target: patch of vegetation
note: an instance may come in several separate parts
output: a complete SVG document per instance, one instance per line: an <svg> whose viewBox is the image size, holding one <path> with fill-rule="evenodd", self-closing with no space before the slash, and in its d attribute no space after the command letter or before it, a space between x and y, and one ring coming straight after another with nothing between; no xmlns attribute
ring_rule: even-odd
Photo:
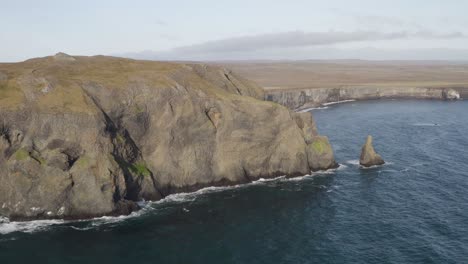
<svg viewBox="0 0 468 264"><path fill-rule="evenodd" d="M129 164L129 169L134 173L143 176L151 176L151 172L150 171L146 166L145 164L139 163Z"/></svg>
<svg viewBox="0 0 468 264"><path fill-rule="evenodd" d="M89 163L90 163L90 159L88 157L84 156L80 157L75 163L74 166L76 166L80 168L84 167L88 167Z"/></svg>
<svg viewBox="0 0 468 264"><path fill-rule="evenodd" d="M321 140L315 140L312 142L312 146L314 150L314 151L320 154L321 154L327 149L327 145Z"/></svg>
<svg viewBox="0 0 468 264"><path fill-rule="evenodd" d="M0 109L4 108L12 110L18 108L23 101L24 97L24 95L20 88L15 84L10 83L6 82L2 82L1 84L0 82Z"/></svg>
<svg viewBox="0 0 468 264"><path fill-rule="evenodd" d="M20 149L18 149L14 154L14 158L17 160L22 161L20 160L25 160L30 157L29 152L26 150L22 148Z"/></svg>
<svg viewBox="0 0 468 264"><path fill-rule="evenodd" d="M124 144L125 142L125 141L124 137L119 134L117 134L116 139L119 144Z"/></svg>

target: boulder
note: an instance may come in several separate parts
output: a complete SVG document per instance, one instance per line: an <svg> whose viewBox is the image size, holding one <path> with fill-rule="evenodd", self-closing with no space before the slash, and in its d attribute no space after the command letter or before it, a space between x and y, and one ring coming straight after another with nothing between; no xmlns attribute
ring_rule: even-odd
<svg viewBox="0 0 468 264"><path fill-rule="evenodd" d="M375 152L375 151L372 144L373 140L372 136L369 135L367 138L366 143L363 145L360 158L360 165L365 167L369 167L377 165L382 165L385 163L381 156Z"/></svg>

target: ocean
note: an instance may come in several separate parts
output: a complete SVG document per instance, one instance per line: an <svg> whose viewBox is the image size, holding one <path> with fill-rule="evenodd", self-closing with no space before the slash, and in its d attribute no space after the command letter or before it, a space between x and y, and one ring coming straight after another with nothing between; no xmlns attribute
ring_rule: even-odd
<svg viewBox="0 0 468 264"><path fill-rule="evenodd" d="M320 133L329 137L340 167L335 170L314 173L301 177L260 180L250 184L218 188L207 188L194 193L172 195L159 202L142 203L143 209L128 216L99 218L91 220L67 222L56 220L50 221L10 222L6 219L0 220L0 263L7 263L182 263L428 263L468 263L468 102L419 101L411 100L377 100L364 102L348 102L312 110ZM366 169L361 168L358 163L361 147L369 133L374 137L374 147L387 163L382 166Z"/></svg>

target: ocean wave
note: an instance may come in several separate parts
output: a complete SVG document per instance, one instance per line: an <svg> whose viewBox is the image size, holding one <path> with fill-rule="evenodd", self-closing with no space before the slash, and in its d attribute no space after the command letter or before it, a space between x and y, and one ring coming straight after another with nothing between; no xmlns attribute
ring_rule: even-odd
<svg viewBox="0 0 468 264"><path fill-rule="evenodd" d="M210 193L214 193L239 188L245 187L249 185L261 182L262 181L256 181L249 183L245 184L241 184L229 186L216 186L206 187L198 190L194 192L178 193L169 195L162 199L157 201L151 202L149 203L153 204L157 204L168 203L168 202L173 203L188 202L195 201L198 196ZM267 181L269 180L265 180L263 181Z"/></svg>
<svg viewBox="0 0 468 264"><path fill-rule="evenodd" d="M313 172L312 172L310 176L323 175L327 175L334 174L338 171L340 171L344 170L349 167L348 166L344 164L338 164L338 166L339 167L326 170L321 170Z"/></svg>
<svg viewBox="0 0 468 264"><path fill-rule="evenodd" d="M83 221L88 222L90 223L92 227L100 227L98 226L113 224L128 220L132 218L136 218L141 216L151 210L150 203L146 203L148 204L146 205L139 210L135 211L128 215L112 216L104 216Z"/></svg>
<svg viewBox="0 0 468 264"><path fill-rule="evenodd" d="M335 170L339 171L343 170L347 168L348 168L348 166L344 164L339 164L339 167Z"/></svg>
<svg viewBox="0 0 468 264"><path fill-rule="evenodd" d="M391 162L385 161L385 164L381 165L376 165L368 167L361 166L359 160L349 160L345 163L352 165L357 166L362 169L371 169L384 166L392 165L395 163Z"/></svg>
<svg viewBox="0 0 468 264"><path fill-rule="evenodd" d="M46 231L55 226L60 225L67 225L71 228L76 230L83 231L93 229L99 226L117 223L127 220L131 218L135 218L140 216L146 213L151 209L149 206L150 203L146 203L140 210L133 212L129 215L111 216L106 216L89 219L75 220L68 220L58 219L44 220L22 221L10 221L7 217L0 218L0 234L4 235L7 234L16 232L27 233L33 233L37 232Z"/></svg>
<svg viewBox="0 0 468 264"><path fill-rule="evenodd" d="M312 107L304 109L298 111L299 113L308 112L314 110L322 110L327 109L332 105L345 103L349 102L353 102L357 100L349 99L351 100L344 100L332 102L329 102L321 104L321 106L317 107Z"/></svg>
<svg viewBox="0 0 468 264"><path fill-rule="evenodd" d="M323 106L321 107L314 107L308 108L298 111L300 113L308 112L314 110L322 110L330 108L327 106Z"/></svg>
<svg viewBox="0 0 468 264"><path fill-rule="evenodd" d="M338 104L350 102L353 102L357 100L349 99L351 100L344 100L332 102L324 103L321 105L326 106Z"/></svg>
<svg viewBox="0 0 468 264"><path fill-rule="evenodd" d="M16 232L29 233L33 233L47 230L58 225L66 225L70 228L79 231L85 231L97 228L97 227L113 225L130 219L140 217L152 211L157 210L153 205L158 205L168 203L183 203L195 201L200 195L247 187L258 184L265 184L276 181L299 181L318 175L332 174L339 170L346 169L346 165L340 164L339 168L315 172L302 176L290 178L286 178L286 176L282 176L267 179L261 178L255 181L248 183L229 186L215 186L203 188L194 192L171 194L160 200L156 201L143 201L139 202L141 209L128 215L112 216L104 216L90 219L74 220L63 220L59 219L49 220L39 220L19 222L10 222L9 218L0 217L0 234L3 235Z"/></svg>
<svg viewBox="0 0 468 264"><path fill-rule="evenodd" d="M338 171L339 171L343 170L347 168L347 166L343 164L338 164L340 165L336 168L326 170L322 170L311 172L311 174L304 175L302 176L287 178L283 178L280 180L287 181L300 181L305 179L312 178L315 176L328 175L334 174Z"/></svg>
<svg viewBox="0 0 468 264"><path fill-rule="evenodd" d="M278 176L280 177L271 178L267 179L261 178L257 180L252 182L252 184L261 183L276 181L280 179L283 179L287 177L285 176Z"/></svg>
<svg viewBox="0 0 468 264"><path fill-rule="evenodd" d="M40 220L20 222L10 222L8 218L0 218L0 234L4 235L15 232L32 233L38 231L42 231L47 229L55 225L60 225L66 222L63 220Z"/></svg>
<svg viewBox="0 0 468 264"><path fill-rule="evenodd" d="M373 165L368 167L362 166L360 164L359 168L363 170L366 170L378 168L386 165L384 164L380 165Z"/></svg>
<svg viewBox="0 0 468 264"><path fill-rule="evenodd" d="M360 165L360 164L359 160L349 160L345 162L348 164L355 165Z"/></svg>

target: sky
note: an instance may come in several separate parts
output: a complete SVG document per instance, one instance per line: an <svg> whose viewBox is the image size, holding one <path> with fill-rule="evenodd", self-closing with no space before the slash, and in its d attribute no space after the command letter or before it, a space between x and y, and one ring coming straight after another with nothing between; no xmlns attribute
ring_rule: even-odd
<svg viewBox="0 0 468 264"><path fill-rule="evenodd" d="M109 55L148 59L171 60L261 60L290 59L295 60L316 59L421 60L468 60L468 1L458 0L318 0L231 0L227 1L221 0L135 0L131 1L115 0L82 0L78 1L32 0L0 0L0 62L12 62L64 52L73 55Z"/></svg>

